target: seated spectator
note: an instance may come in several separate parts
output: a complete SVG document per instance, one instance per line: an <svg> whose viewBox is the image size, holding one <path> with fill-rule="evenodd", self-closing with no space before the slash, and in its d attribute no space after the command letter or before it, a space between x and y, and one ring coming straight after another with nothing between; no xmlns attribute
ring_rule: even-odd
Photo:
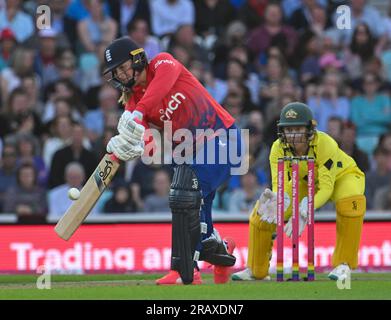
<svg viewBox="0 0 391 320"><path fill-rule="evenodd" d="M105 125L105 118L108 117L108 114L113 111L119 113L119 107L118 102L119 96L119 92L110 85L108 84L104 84L99 91L98 95L98 99L99 105L97 109L89 111L85 114L84 119L84 125L87 131L87 135L91 142L95 142L103 133Z"/></svg>
<svg viewBox="0 0 391 320"><path fill-rule="evenodd" d="M85 108L82 102L82 93L80 89L69 79L61 79L51 83L45 88L45 92L47 97L45 105L43 114L41 116L43 122L47 123L52 120L53 120L56 115L56 105L57 99L66 99L70 108L72 119L78 121L80 120L80 114L83 114ZM66 63L71 63L70 60Z"/></svg>
<svg viewBox="0 0 391 320"><path fill-rule="evenodd" d="M374 167L370 171L366 173L366 184L365 193L367 201L367 207L369 210L375 208L374 200L375 194L378 189L388 185L391 180L391 152L378 145L375 149L373 154L374 162Z"/></svg>
<svg viewBox="0 0 391 320"><path fill-rule="evenodd" d="M29 48L21 47L16 47L11 58L9 67L4 68L0 73L0 89L2 101L3 105L6 105L10 95L13 90L17 88L21 85L21 78L28 74L35 74L33 69L34 67L34 50Z"/></svg>
<svg viewBox="0 0 391 320"><path fill-rule="evenodd" d="M370 165L368 156L366 153L359 149L356 143L356 128L354 124L350 121L346 121L343 125L340 140L340 148L354 159L358 167L365 173L370 170Z"/></svg>
<svg viewBox="0 0 391 320"><path fill-rule="evenodd" d="M297 33L293 28L287 25L283 24L283 14L280 5L272 2L268 4L265 10L265 22L258 27L252 30L249 36L248 45L249 49L254 55L255 59L254 64L258 66L260 59L271 45L275 45L280 48L286 60L288 59L293 55L297 39Z"/></svg>
<svg viewBox="0 0 391 320"><path fill-rule="evenodd" d="M16 165L17 153L16 146L12 144L5 144L3 147L1 160L0 173L0 212L4 212L3 207L5 194L8 188L12 188L16 187L16 173L17 169Z"/></svg>
<svg viewBox="0 0 391 320"><path fill-rule="evenodd" d="M59 150L54 154L51 165L50 170L48 183L48 187L51 189L59 185L64 184L65 180L64 179L65 167L70 163L75 161L80 163L83 167L86 175L88 177L92 174L96 167L98 163L98 161L94 153L83 146L83 142L85 137L84 127L80 124L73 124L71 144Z"/></svg>
<svg viewBox="0 0 391 320"><path fill-rule="evenodd" d="M149 26L147 21L141 18L136 18L130 22L127 28L127 35L136 43L140 46L144 48L146 55L149 60L153 59L156 55L162 51L160 43L158 39L150 34Z"/></svg>
<svg viewBox="0 0 391 320"><path fill-rule="evenodd" d="M391 185L389 182L387 185L383 187L378 189L375 193L374 200L374 209L377 210L390 211L391 209Z"/></svg>
<svg viewBox="0 0 391 320"><path fill-rule="evenodd" d="M141 201L148 195L154 193L153 180L154 176L156 172L162 169L166 170L169 174L171 178L172 174L172 168L167 165L160 165L152 163L151 165L145 165L141 159L138 159L134 168L133 171L130 182L131 184L132 196L134 200L138 203L139 207L142 207Z"/></svg>
<svg viewBox="0 0 391 320"><path fill-rule="evenodd" d="M206 39L213 36L215 40L216 39L223 35L229 22L233 20L235 16L235 11L232 5L229 0L203 0L199 1L194 1L195 9L195 29L198 35Z"/></svg>
<svg viewBox="0 0 391 320"><path fill-rule="evenodd" d="M354 80L362 77L363 73L363 68L364 64L374 57L375 51L376 40L373 36L367 24L361 22L355 29L353 35L352 40L349 46L344 53L344 62L350 79Z"/></svg>
<svg viewBox="0 0 391 320"><path fill-rule="evenodd" d="M263 128L259 129L256 126L249 124L247 128L249 135L249 148L248 152L249 164L249 168L256 174L259 185L270 184L270 170L269 159L270 149L268 145L264 142ZM229 190L232 190L240 187L241 176L231 176L228 186Z"/></svg>
<svg viewBox="0 0 391 320"><path fill-rule="evenodd" d="M177 30L179 26L186 24L194 25L195 19L195 14L194 5L193 1L189 0L156 0L150 2L151 18L151 25L153 34L160 38L165 35L169 35L173 34Z"/></svg>
<svg viewBox="0 0 391 320"><path fill-rule="evenodd" d="M110 199L104 204L103 213L128 213L140 211L135 202L133 201L129 187L129 184L124 181L118 181L114 183L112 195Z"/></svg>
<svg viewBox="0 0 391 320"><path fill-rule="evenodd" d="M81 190L86 179L85 174L83 167L80 163L76 162L71 162L66 165L65 169L64 180L65 183L58 186L54 188L48 192L49 214L50 218L60 218L72 204L72 200L68 196L68 190L71 188L76 188L79 190ZM97 206L94 206L90 214L97 213Z"/></svg>
<svg viewBox="0 0 391 320"><path fill-rule="evenodd" d="M307 104L313 110L314 117L317 122L317 129L325 132L327 128L328 119L333 116L337 116L344 120L348 119L350 112L350 101L344 94L344 88L341 74L333 72L329 72L324 75L322 82L318 87L317 96L310 96L307 100Z"/></svg>
<svg viewBox="0 0 391 320"><path fill-rule="evenodd" d="M0 117L0 136L4 137L5 135L14 134L32 134L39 136L42 134L44 129L41 122L40 118L38 114L35 110L31 109L29 102L29 98L26 91L20 87L18 87L12 91L8 99L4 112Z"/></svg>
<svg viewBox="0 0 391 320"><path fill-rule="evenodd" d="M0 33L0 72L5 68L10 66L11 58L13 52L16 47L17 43L17 41L14 34L12 30L8 28L4 28Z"/></svg>
<svg viewBox="0 0 391 320"><path fill-rule="evenodd" d="M38 76L34 74L27 74L21 78L21 87L27 94L29 98L29 109L33 110L39 114L42 114L44 106L43 102L41 99L41 82Z"/></svg>
<svg viewBox="0 0 391 320"><path fill-rule="evenodd" d="M71 119L67 116L59 116L54 119L52 127L50 131L51 135L48 139L45 140L43 148L43 157L47 168L50 168L53 156L56 152L71 143L72 123Z"/></svg>
<svg viewBox="0 0 391 320"><path fill-rule="evenodd" d="M195 34L193 26L190 24L179 25L174 34L168 37L169 38L166 50L171 53L172 51L171 49L178 46L185 48L190 53L192 58L202 62L205 66L209 66L208 52L199 44L200 40L198 39L199 37Z"/></svg>
<svg viewBox="0 0 391 320"><path fill-rule="evenodd" d="M378 144L383 148L391 153L391 131L387 131L387 132L381 135L380 135Z"/></svg>
<svg viewBox="0 0 391 320"><path fill-rule="evenodd" d="M391 101L389 96L380 92L379 93L380 79L376 74L370 73L364 74L363 87L363 94L354 97L351 102L350 118L357 128L357 142L359 147L366 152L369 153L374 149L377 143L379 136L389 130L391 121Z"/></svg>
<svg viewBox="0 0 391 320"><path fill-rule="evenodd" d="M104 0L86 0L86 7L89 13L90 14L78 22L77 26L78 34L81 44L81 53L91 53L99 55L103 52L104 48L114 40L117 34L117 23L109 16L105 14L104 7Z"/></svg>
<svg viewBox="0 0 391 320"><path fill-rule="evenodd" d="M248 214L262 193L265 188L259 185L256 172L251 170L246 174L241 176L241 188L237 189L232 192L229 200L228 211L231 213L241 214L239 213Z"/></svg>
<svg viewBox="0 0 391 320"><path fill-rule="evenodd" d="M35 56L35 62L34 60L35 69L40 77L43 81L43 85L45 85L49 82L55 79L57 71L56 68L56 56L57 36L57 32L52 29L43 29L38 32L38 49Z"/></svg>
<svg viewBox="0 0 391 320"><path fill-rule="evenodd" d="M321 51L320 40L313 31L307 31L301 35L298 41L296 49L297 54L295 56L295 64L298 71L298 78L301 83L305 83L308 81L319 78L321 74L321 69L319 65L319 59Z"/></svg>
<svg viewBox="0 0 391 320"><path fill-rule="evenodd" d="M121 0L117 1L108 1L110 11L110 15L117 23L119 27L119 31L122 37L128 33L128 26L133 23L137 19L141 19L145 21L150 27L150 9L149 0Z"/></svg>
<svg viewBox="0 0 391 320"><path fill-rule="evenodd" d="M4 206L3 211L9 213L16 213L19 219L25 216L36 216L37 218L46 216L48 209L45 190L37 185L37 175L33 165L26 163L28 164L23 164L18 168L16 176L17 178L17 183L15 187L11 187L7 190L4 201Z"/></svg>
<svg viewBox="0 0 391 320"><path fill-rule="evenodd" d="M155 173L153 180L153 186L154 192L146 197L144 203L144 212L167 212L167 213L171 212L169 205L168 197L171 183L170 175L168 174L166 170L160 170Z"/></svg>
<svg viewBox="0 0 391 320"><path fill-rule="evenodd" d="M45 189L47 182L48 170L39 152L40 150L39 146L39 142L34 136L26 134L22 134L17 137L17 147L18 153L17 166L27 163L32 164L37 174L37 184Z"/></svg>
<svg viewBox="0 0 391 320"><path fill-rule="evenodd" d="M341 137L344 124L344 120L337 116L331 116L328 120L326 133L330 135L339 145L340 146L341 141Z"/></svg>
<svg viewBox="0 0 391 320"><path fill-rule="evenodd" d="M7 5L0 7L0 31L8 27L12 30L15 35L18 42L23 42L33 35L34 31L34 23L32 17L22 11L22 2L19 0L14 1L7 1Z"/></svg>

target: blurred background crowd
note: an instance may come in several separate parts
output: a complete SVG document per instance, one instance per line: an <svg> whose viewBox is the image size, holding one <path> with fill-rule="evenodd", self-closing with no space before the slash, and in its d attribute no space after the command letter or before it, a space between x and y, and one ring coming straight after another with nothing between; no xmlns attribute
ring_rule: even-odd
<svg viewBox="0 0 391 320"><path fill-rule="evenodd" d="M220 212L247 213L270 182L268 158L271 145L277 137L276 124L281 108L288 102L299 100L308 104L313 111L320 130L327 132L337 140L341 148L355 159L367 177L367 209L391 210L391 6L388 0L329 0L126 0L61 0L41 1L0 0L0 212L35 217L61 216L69 205L67 190L71 187L81 188L105 152L106 143L116 132L117 121L123 110L117 101L120 93L105 82L101 75L104 48L117 37L127 35L145 49L149 60L162 51L169 52L193 73L217 101L235 117L239 127L250 131L250 169L247 175L232 177L217 193L214 206ZM105 192L94 209L94 214L145 212L169 212L167 196L172 175L170 167L165 165L145 165L140 159L123 164L109 190ZM51 8L50 29L37 29L37 8L45 3ZM340 4L350 7L350 28L338 30L336 22Z"/></svg>

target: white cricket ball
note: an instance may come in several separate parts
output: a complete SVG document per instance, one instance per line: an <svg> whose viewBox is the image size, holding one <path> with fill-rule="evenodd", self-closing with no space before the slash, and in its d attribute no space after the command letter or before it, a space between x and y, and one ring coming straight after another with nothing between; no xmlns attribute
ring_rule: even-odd
<svg viewBox="0 0 391 320"><path fill-rule="evenodd" d="M70 188L68 191L68 197L72 200L76 200L78 199L80 195L80 191L76 188Z"/></svg>

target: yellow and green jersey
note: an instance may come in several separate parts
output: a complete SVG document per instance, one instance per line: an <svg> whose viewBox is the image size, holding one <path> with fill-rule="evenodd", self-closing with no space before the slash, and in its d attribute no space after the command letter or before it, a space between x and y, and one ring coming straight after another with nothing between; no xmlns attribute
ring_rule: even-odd
<svg viewBox="0 0 391 320"><path fill-rule="evenodd" d="M315 209L322 207L331 197L333 193L335 182L348 174L354 174L361 177L365 175L357 166L356 162L348 155L340 149L336 141L327 134L321 131L315 131L314 137L309 145L309 150L307 156L315 158L315 194L314 203ZM272 146L269 158L270 162L272 181L272 190L277 193L277 168L278 158L286 156L294 156L288 145L283 143L278 138ZM300 199L306 195L307 179L307 163L301 160L299 169ZM284 167L285 169L284 182L285 191L291 194L291 190L292 186L291 181L292 171L290 162L286 161Z"/></svg>

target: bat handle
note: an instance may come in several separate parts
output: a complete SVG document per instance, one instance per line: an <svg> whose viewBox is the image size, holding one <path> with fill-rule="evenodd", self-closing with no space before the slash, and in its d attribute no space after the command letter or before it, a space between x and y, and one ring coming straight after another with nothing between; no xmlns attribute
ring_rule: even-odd
<svg viewBox="0 0 391 320"><path fill-rule="evenodd" d="M120 162L120 159L117 158L114 153L110 153L112 154L108 154L111 159L112 160L116 162Z"/></svg>

